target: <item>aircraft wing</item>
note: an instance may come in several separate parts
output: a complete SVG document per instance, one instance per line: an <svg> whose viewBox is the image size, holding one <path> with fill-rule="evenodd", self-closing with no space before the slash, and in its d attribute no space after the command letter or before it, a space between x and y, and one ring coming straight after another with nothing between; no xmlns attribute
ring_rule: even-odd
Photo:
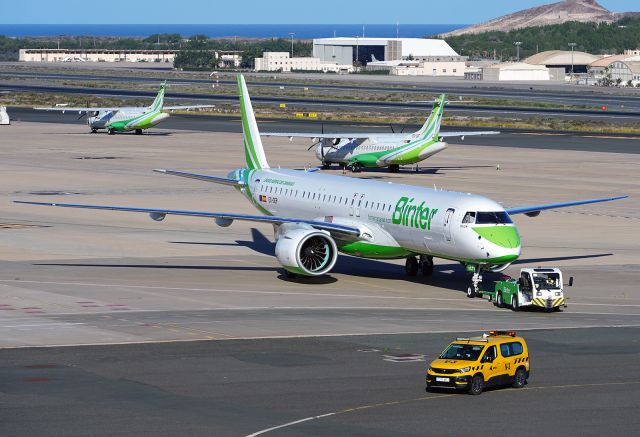
<svg viewBox="0 0 640 437"><path fill-rule="evenodd" d="M499 131L461 131L457 132L453 131L451 132L439 132L439 136L444 138L449 137L461 137L470 136L491 135L496 135L502 133Z"/></svg>
<svg viewBox="0 0 640 437"><path fill-rule="evenodd" d="M188 110L195 109L212 108L216 106L217 105L188 105L184 106L163 106L162 110Z"/></svg>
<svg viewBox="0 0 640 437"><path fill-rule="evenodd" d="M123 108L115 107L78 107L60 106L55 107L37 107L33 108L34 110L47 111L70 112L80 112L78 113L87 112L116 112Z"/></svg>
<svg viewBox="0 0 640 437"><path fill-rule="evenodd" d="M283 217L212 212L181 210L142 208L117 206L74 204L41 202L18 201L14 201L14 203L23 204L88 209L120 211L146 213L150 215L152 219L159 221L163 220L166 215L175 215L200 217L229 220L235 220L274 224L278 225L286 223L290 223L305 224L317 229L327 231L339 238L354 241L359 240L361 233L359 228L321 221Z"/></svg>
<svg viewBox="0 0 640 437"><path fill-rule="evenodd" d="M506 209L506 211L509 215L520 214L525 214L531 217L534 217L539 215L541 211L546 210L573 206L587 204L603 202L617 200L629 197L625 195L626 196L621 196L602 198L584 200L559 203L528 206Z"/></svg>
<svg viewBox="0 0 640 437"><path fill-rule="evenodd" d="M321 139L335 139L339 138L358 139L366 139L383 138L389 141L402 141L411 137L411 133L395 133L373 132L364 133L360 132L326 133L310 133L288 132L279 133L273 132L261 132L261 136L270 137L300 138ZM457 137L500 134L499 131L461 131L457 132L440 132L438 137Z"/></svg>
<svg viewBox="0 0 640 437"><path fill-rule="evenodd" d="M286 132L282 133L270 132L261 132L260 135L266 137L281 137L294 138L327 139L347 138L352 139L366 139L375 138L383 136L386 138L397 136L399 140L406 137L409 134L377 133L373 132L365 133L312 133Z"/></svg>

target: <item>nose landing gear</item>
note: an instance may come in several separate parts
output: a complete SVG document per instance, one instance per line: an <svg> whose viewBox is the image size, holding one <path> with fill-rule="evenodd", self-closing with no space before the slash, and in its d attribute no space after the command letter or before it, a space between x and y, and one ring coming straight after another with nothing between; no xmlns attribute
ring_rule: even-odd
<svg viewBox="0 0 640 437"><path fill-rule="evenodd" d="M474 272L472 278L472 284L468 287L467 292L467 298L476 298L479 294L479 285L482 281L481 270L479 264L474 267Z"/></svg>

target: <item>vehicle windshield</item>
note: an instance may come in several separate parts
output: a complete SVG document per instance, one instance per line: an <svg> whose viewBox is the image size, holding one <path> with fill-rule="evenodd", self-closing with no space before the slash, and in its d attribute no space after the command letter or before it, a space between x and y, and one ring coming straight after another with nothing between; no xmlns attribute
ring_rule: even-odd
<svg viewBox="0 0 640 437"><path fill-rule="evenodd" d="M479 357L484 347L483 345L479 345L461 344L453 343L443 352L439 358L444 359L459 360L476 361Z"/></svg>
<svg viewBox="0 0 640 437"><path fill-rule="evenodd" d="M476 224L509 224L513 223L511 219L508 214L504 211L498 211L496 212L477 212L476 219Z"/></svg>
<svg viewBox="0 0 640 437"><path fill-rule="evenodd" d="M547 290L552 289L559 289L563 287L560 281L560 275L557 273L533 273L533 279L535 286L536 290L545 289Z"/></svg>

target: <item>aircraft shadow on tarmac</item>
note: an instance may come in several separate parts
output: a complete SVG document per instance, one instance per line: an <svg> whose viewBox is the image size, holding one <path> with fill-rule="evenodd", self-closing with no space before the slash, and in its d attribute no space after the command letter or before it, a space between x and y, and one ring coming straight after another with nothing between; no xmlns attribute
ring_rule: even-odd
<svg viewBox="0 0 640 437"><path fill-rule="evenodd" d="M431 277L419 276L410 277L405 274L404 266L389 262L346 256L341 256L331 273L354 277L379 279L384 280L399 280L415 283L425 283L437 288L462 291L466 290L469 280L465 267L459 263L452 262L434 265L434 273ZM338 279L329 274L318 277L288 277L282 268L276 267L250 266L183 265L173 264L133 264L129 263L115 264L81 263L39 263L33 265L49 266L112 268L127 268L180 270L237 271L262 271L279 272L278 279L288 282L312 285L336 283ZM275 252L275 244L256 228L251 228L251 240L238 240L234 243L202 242L192 241L169 241L173 244L222 246L243 246L259 254L273 256ZM595 254L540 258L526 258L517 260L513 264L531 264L547 262L597 258L611 256L611 252ZM485 272L484 280L490 281L501 278L502 273Z"/></svg>

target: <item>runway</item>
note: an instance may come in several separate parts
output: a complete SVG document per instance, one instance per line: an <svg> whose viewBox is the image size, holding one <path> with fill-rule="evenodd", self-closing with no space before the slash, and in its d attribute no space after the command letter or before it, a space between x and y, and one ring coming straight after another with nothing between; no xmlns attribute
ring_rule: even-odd
<svg viewBox="0 0 640 437"><path fill-rule="evenodd" d="M605 90L586 87L573 87L562 84L544 84L526 85L510 83L501 83L467 82L450 78L432 78L427 82L414 77L412 82L408 82L402 78L386 77L383 84L379 78L349 76L350 83L342 78L333 76L289 74L278 75L256 74L246 76L250 87L265 88L280 88L300 89L307 88L314 89L378 93L399 92L413 94L432 93L436 95L443 93L463 96L547 102L569 105L582 105L598 108L604 105L614 108L626 108L626 110L640 110L640 100L633 90L627 91L627 95L609 89ZM172 72L157 77L139 76L128 74L115 74L104 71L89 73L61 73L41 71L29 72L8 71L0 73L0 79L25 78L43 80L80 80L156 84L159 80L168 79L170 84L179 85L187 84L198 85L210 85L215 82L212 77L198 78L191 74ZM217 84L235 86L236 82L232 74L221 72Z"/></svg>
<svg viewBox="0 0 640 437"><path fill-rule="evenodd" d="M459 144L472 143L479 146L490 146L560 150L593 151L605 151L611 153L640 153L640 136L631 134L605 134L594 132L580 132L505 130L499 135L468 137L464 140L453 137L448 139L449 144ZM420 129L418 125L359 123L339 122L331 121L325 122L294 118L290 119L257 119L262 131L275 132L327 132L373 132L390 133L392 127L395 132L410 132ZM172 114L170 118L162 123L160 128L170 131L189 131L241 133L240 117L230 116ZM73 112L53 113L20 107L9 107L8 111L14 123L26 122L31 123L60 123L73 125L78 134L88 131L83 120L78 120L78 114ZM443 126L442 131L451 131L486 130L481 129ZM296 143L311 145L311 140L298 139ZM148 132L154 133L153 129Z"/></svg>
<svg viewBox="0 0 640 437"><path fill-rule="evenodd" d="M493 116L523 117L528 118L536 116L554 117L628 123L637 120L640 115L640 107L632 110L609 109L605 111L594 109L563 109L499 106L493 105L472 105L450 103L447 107L447 113L451 115L466 115L479 114ZM431 104L390 101L372 101L349 99L300 98L296 97L253 95L252 102L259 104L286 104L290 107L301 110L308 109L331 109L346 108L352 110L374 109L381 111L430 110ZM56 93L61 94L84 94L109 97L130 98L146 98L153 99L158 92L151 90L141 90L64 86L52 86L21 84L6 84L0 85L0 92ZM203 104L220 104L227 103L236 104L237 96L230 94L202 93L188 93L171 91L166 100L177 100L197 102Z"/></svg>
<svg viewBox="0 0 640 437"><path fill-rule="evenodd" d="M406 278L402 262L369 261L342 255L330 275L312 280L287 280L274 256L273 227L238 222L224 229L207 220L173 216L158 224L145 215L35 207L12 204L13 200L40 200L253 213L251 205L227 187L152 173L152 168L171 168L221 176L244 164L240 138L229 121L219 122L231 132L156 128L147 135L89 135L83 125L41 122L4 125L0 173L0 390L4 395L0 416L1 435L139 434L144 435L249 435L265 431L265 435L495 435L496 431L521 435L573 435L632 434L640 424L635 413L640 404L636 367L640 352L637 340L640 321L640 238L632 231L640 219L638 153L606 153L594 145L594 150L569 150L559 142L540 147L478 145L470 139L428 159L420 172L363 172L355 177L485 194L508 207L627 194L623 201L544 212L537 218L516 217L523 242L523 256L505 272L514 276L524 266L558 266L576 282L566 289L569 307L561 313L499 309L486 300L465 298L467 278L461 265L437 259L433 278ZM452 338L497 328L518 329L529 343L533 372L526 390L491 390L479 397L424 392L424 368ZM264 139L270 165L301 168L316 162L302 142ZM202 124L194 115L187 123Z"/></svg>

